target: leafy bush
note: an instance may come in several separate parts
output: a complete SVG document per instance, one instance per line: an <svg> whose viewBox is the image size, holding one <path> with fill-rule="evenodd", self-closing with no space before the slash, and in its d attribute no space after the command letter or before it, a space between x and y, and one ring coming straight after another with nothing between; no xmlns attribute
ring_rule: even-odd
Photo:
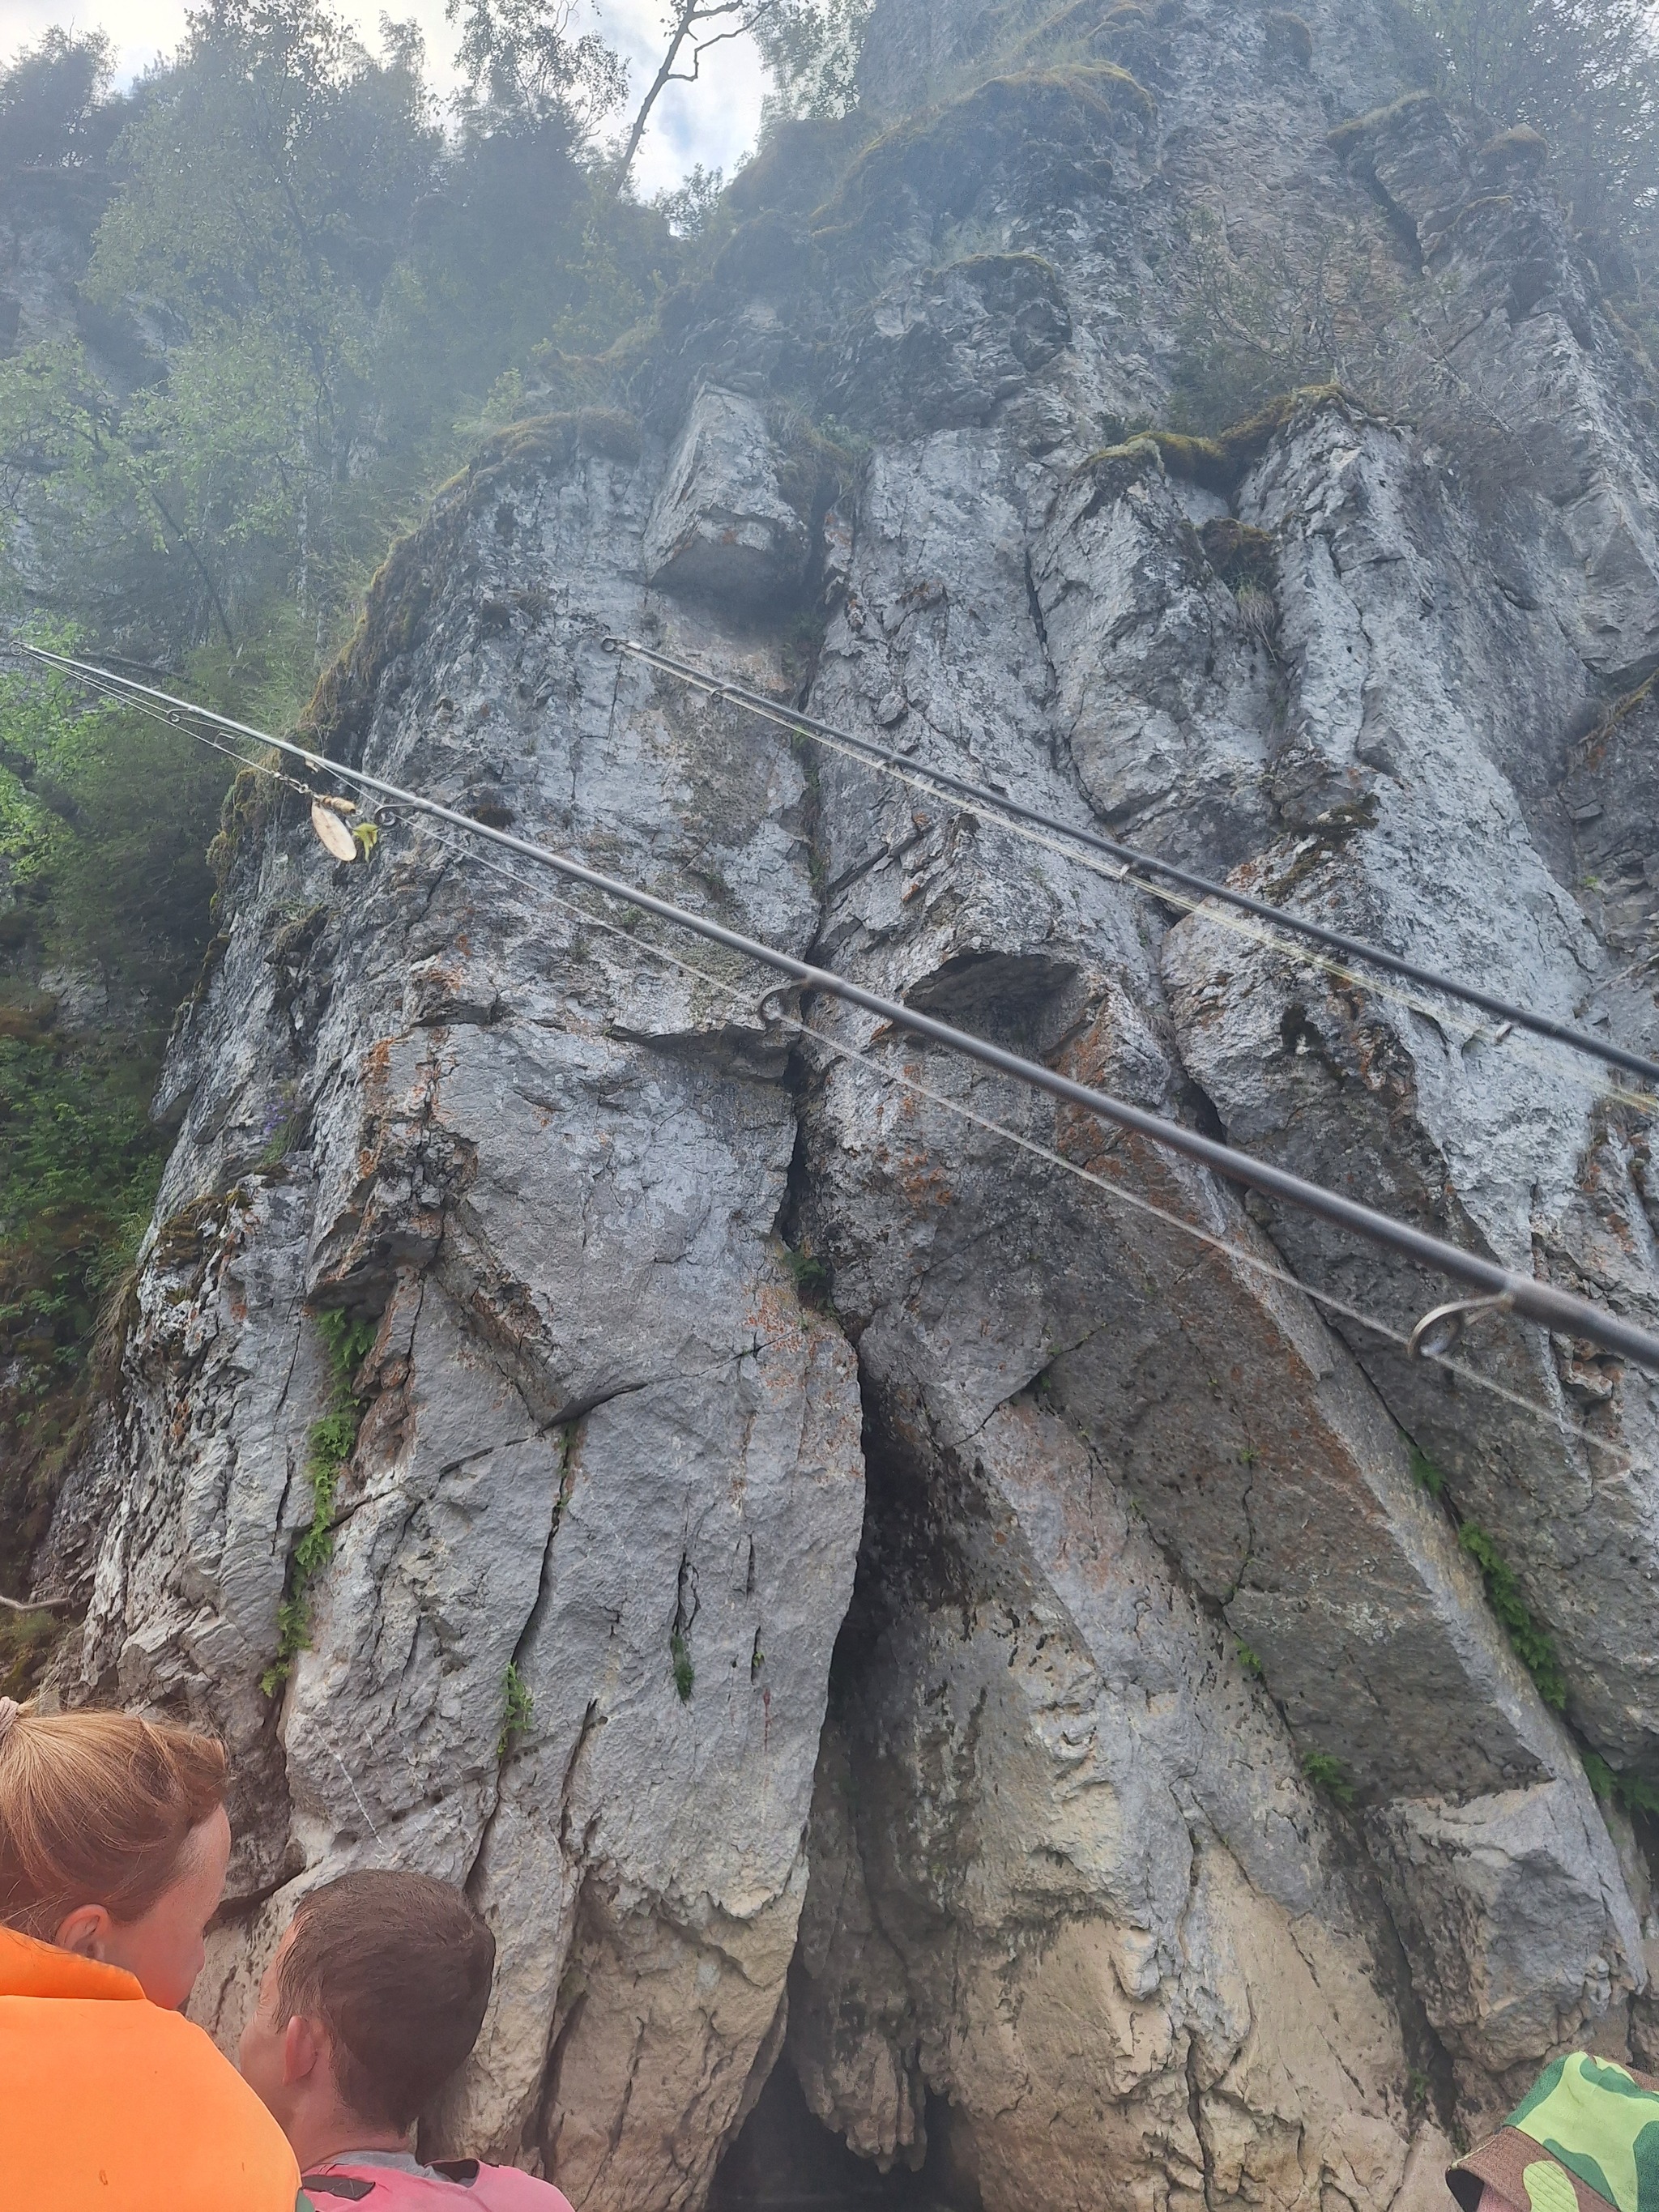
<svg viewBox="0 0 1659 2212"><path fill-rule="evenodd" d="M167 1147L146 1111L173 1006L202 956L210 880L201 856L224 779L222 761L143 717L84 705L67 684L0 677L0 1361L9 1379L0 1395L0 1553L13 1557L35 1538L75 1430L100 1311L135 1251L149 1212ZM112 1012L100 1022L39 987L60 975Z"/></svg>

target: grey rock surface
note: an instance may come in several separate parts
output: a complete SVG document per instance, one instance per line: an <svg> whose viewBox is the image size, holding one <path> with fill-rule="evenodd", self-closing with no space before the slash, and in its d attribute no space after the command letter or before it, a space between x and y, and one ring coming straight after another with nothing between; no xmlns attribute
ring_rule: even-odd
<svg viewBox="0 0 1659 2212"><path fill-rule="evenodd" d="M739 600L746 594L771 599L800 581L809 550L806 526L781 495L763 410L751 398L709 386L697 394L673 453L644 532L643 567L648 581L678 592L713 592Z"/></svg>
<svg viewBox="0 0 1659 2212"><path fill-rule="evenodd" d="M1498 1318L1472 1329L1456 1375L1402 1353L1440 1284L842 1006L766 994L767 976L452 836L390 818L367 866L330 865L291 800L243 792L223 956L177 1034L159 1107L181 1127L143 1270L122 1413L69 1486L44 1571L91 1597L70 1696L118 1693L216 1722L237 1759L240 1916L218 1936L202 2013L228 2034L292 1901L335 1867L404 1859L465 1881L498 1933L501 1972L479 2051L427 2135L544 2165L587 2211L698 2204L773 2067L789 2067L821 2123L951 2204L1402 2209L1437 2202L1448 2129L1480 2127L1567 2045L1651 2057L1653 1905L1639 1838L1604 1793L1658 1783L1655 1382ZM1653 1048L1659 798L1650 770L1659 615L1651 404L1534 164L1412 89L1410 39L1382 5L1311 6L1302 36L1220 0L1093 10L892 0L873 21L858 117L788 129L733 191L736 225L605 411L520 424L490 446L376 581L360 639L319 695L317 744L1633 1316L1656 1317L1650 1134L1641 1102L1553 1047L1188 911L928 791L930 765L1137 842L1559 1017ZM607 632L639 636L894 747L905 768L886 778L606 653ZM298 1571L322 1422L344 1403L318 1315L372 1325L317 1572ZM1314 281L1332 313L1326 355L1285 349ZM292 1608L289 1677L259 1688Z"/></svg>

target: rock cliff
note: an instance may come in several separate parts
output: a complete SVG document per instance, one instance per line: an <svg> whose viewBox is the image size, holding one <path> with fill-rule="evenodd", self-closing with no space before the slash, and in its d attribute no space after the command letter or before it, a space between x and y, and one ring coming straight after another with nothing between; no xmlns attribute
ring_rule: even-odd
<svg viewBox="0 0 1659 2212"><path fill-rule="evenodd" d="M46 1571L90 1595L68 1693L120 1693L222 1728L239 1772L237 1905L217 1939L203 2016L228 2033L295 1895L339 1865L398 1859L466 1881L499 1936L501 1972L480 2053L428 2134L553 2171L584 2211L700 2205L775 2069L852 2150L963 2208L1432 2204L1449 2131L1481 2125L1565 2045L1652 2058L1644 1825L1659 1780L1659 1384L1498 1320L1467 1351L1505 1398L1401 1354L1435 1284L836 1006L796 1009L740 967L389 817L368 866L331 864L293 805L245 781L228 813L220 955L174 1036L159 1108L179 1129L134 1302L121 1412L64 1497ZM622 631L1080 823L1092 821L1550 1012L1654 1047L1659 550L1649 374L1559 223L1535 141L1491 141L1421 90L1409 30L1381 0L1039 4L883 0L848 123L787 126L732 189L725 243L592 406L502 433L394 553L312 713L316 744L1632 1314L1659 1320L1647 1115L1564 1054L1219 927L608 654Z"/></svg>

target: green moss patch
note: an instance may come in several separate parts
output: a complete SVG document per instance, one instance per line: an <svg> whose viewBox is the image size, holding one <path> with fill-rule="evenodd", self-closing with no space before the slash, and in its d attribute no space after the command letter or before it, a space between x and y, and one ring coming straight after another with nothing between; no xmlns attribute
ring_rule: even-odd
<svg viewBox="0 0 1659 2212"><path fill-rule="evenodd" d="M1119 4L1102 8L1102 0L1076 0L1034 29L1018 47L1016 58L1028 65L1043 55L1056 55L1076 50L1112 60L1133 59L1143 52L1154 25L1152 12L1137 0L1119 0Z"/></svg>
<svg viewBox="0 0 1659 2212"><path fill-rule="evenodd" d="M960 214L971 205L989 174L1036 139L1054 141L1076 155L1139 136L1157 120L1157 102L1129 72L1108 62L1035 70L988 80L962 98L903 125L874 142L854 161L835 200L822 212L822 224L830 227L872 215L887 216L909 195L926 208Z"/></svg>
<svg viewBox="0 0 1659 2212"><path fill-rule="evenodd" d="M1399 130L1401 125L1436 120L1444 123L1444 107L1438 95L1430 89L1416 89L1391 103L1335 127L1327 134L1327 143L1340 159L1346 161L1369 139Z"/></svg>
<svg viewBox="0 0 1659 2212"><path fill-rule="evenodd" d="M277 1609L277 1650L261 1678L260 1688L268 1696L275 1695L291 1674L296 1656L310 1644L311 1589L332 1557L336 1505L342 1472L355 1447L364 1407L352 1386L356 1372L373 1344L379 1324L343 1310L327 1310L315 1317L327 1352L331 1386L328 1409L309 1431L305 1474L312 1496L312 1516L290 1558L284 1594Z"/></svg>
<svg viewBox="0 0 1659 2212"><path fill-rule="evenodd" d="M1286 60L1304 70L1310 68L1313 57L1313 36L1310 26L1303 17L1287 10L1269 10L1264 20L1267 54L1270 59Z"/></svg>
<svg viewBox="0 0 1659 2212"><path fill-rule="evenodd" d="M1516 170L1528 175L1535 174L1547 164L1549 150L1547 141L1540 131L1522 123L1498 133L1480 148L1477 160L1486 171Z"/></svg>
<svg viewBox="0 0 1659 2212"><path fill-rule="evenodd" d="M1092 454L1080 465L1076 475L1091 479L1091 495L1078 519L1084 522L1121 497L1134 483L1163 471L1163 459L1156 436L1142 434Z"/></svg>

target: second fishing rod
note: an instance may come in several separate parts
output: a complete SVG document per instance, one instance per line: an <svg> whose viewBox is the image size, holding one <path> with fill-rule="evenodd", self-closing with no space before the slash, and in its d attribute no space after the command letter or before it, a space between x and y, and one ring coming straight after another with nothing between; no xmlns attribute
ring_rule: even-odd
<svg viewBox="0 0 1659 2212"><path fill-rule="evenodd" d="M1000 792L931 766L880 742L773 700L635 639L613 635L605 639L605 649L635 659L694 690L863 760L872 768L963 802L1018 831L1039 833L1039 842L1055 839L1111 860L1123 878L1154 896L1171 887L1198 913L1211 901L1340 957L1399 978L1658 1085L1659 1062L1564 1022L1513 1003L1464 980L1449 976L1222 882L1212 880L1091 829L1062 820Z"/></svg>
<svg viewBox="0 0 1659 2212"><path fill-rule="evenodd" d="M857 1007L894 1030L935 1043L1197 1163L1231 1181L1320 1218L1478 1292L1482 1299L1552 1330L1583 1340L1659 1373L1659 1337L1577 1296L1470 1253L1380 1212L967 1032L562 854L356 768L134 680L20 641L17 649L104 692L156 702L181 728L189 717L234 732L303 763L312 774L333 776L502 848L782 975L802 988Z"/></svg>

